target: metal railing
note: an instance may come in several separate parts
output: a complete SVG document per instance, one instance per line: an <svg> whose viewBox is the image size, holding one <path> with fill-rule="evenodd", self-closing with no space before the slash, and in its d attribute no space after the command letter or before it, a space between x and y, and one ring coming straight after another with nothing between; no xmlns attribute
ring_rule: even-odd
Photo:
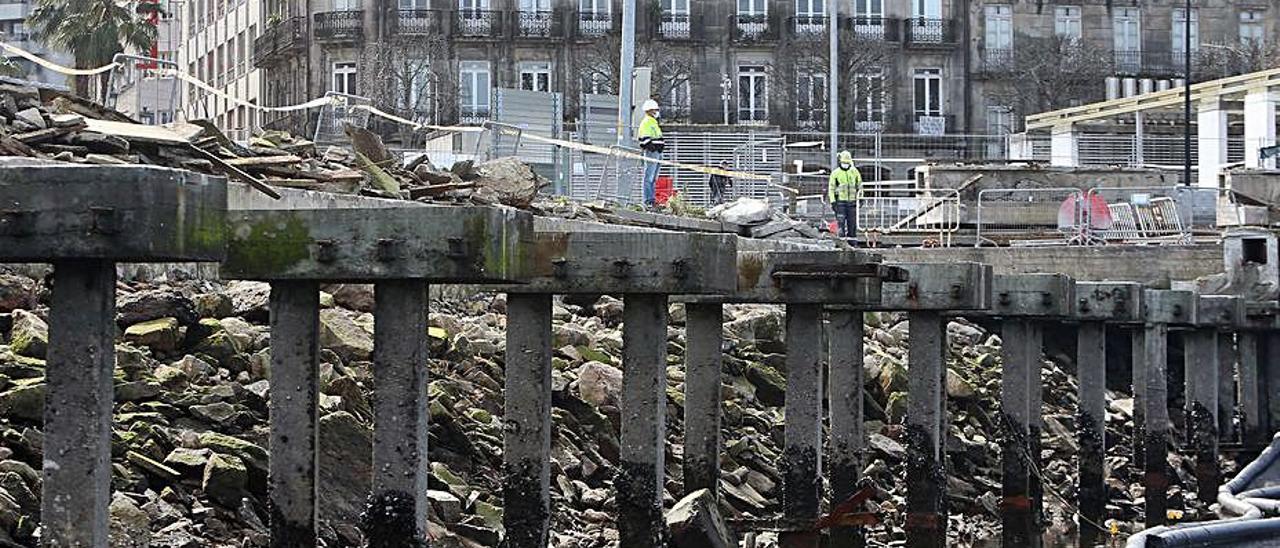
<svg viewBox="0 0 1280 548"><path fill-rule="evenodd" d="M516 37L521 38L562 38L564 34L561 19L556 12L542 10L538 11L521 11L515 12L516 22Z"/></svg>
<svg viewBox="0 0 1280 548"><path fill-rule="evenodd" d="M429 36L446 34L447 28L448 12L444 10L399 10L397 20L397 32L403 35L425 35Z"/></svg>
<svg viewBox="0 0 1280 548"><path fill-rule="evenodd" d="M792 38L798 40L818 40L827 38L827 16L818 14L811 14L809 15L796 15L789 18L787 26L792 34Z"/></svg>
<svg viewBox="0 0 1280 548"><path fill-rule="evenodd" d="M274 56L305 46L307 35L307 19L302 17L294 17L280 22L266 29L254 42L253 62L256 66L260 66L268 61Z"/></svg>
<svg viewBox="0 0 1280 548"><path fill-rule="evenodd" d="M659 16L657 28L659 37L666 39L689 39L693 38L691 17L690 13L662 12Z"/></svg>
<svg viewBox="0 0 1280 548"><path fill-rule="evenodd" d="M864 185L860 196L856 202L857 227L859 232L873 242L880 236L902 234L925 235L937 235L939 245L950 245L951 236L960 229L961 209L958 191L954 189L930 189L914 187L915 181L893 181Z"/></svg>
<svg viewBox="0 0 1280 548"><path fill-rule="evenodd" d="M941 47L955 45L957 41L954 22L948 19L910 18L903 21L904 27L905 44L909 47Z"/></svg>
<svg viewBox="0 0 1280 548"><path fill-rule="evenodd" d="M897 42L901 40L900 30L901 26L899 20L895 18L877 17L856 16L843 18L841 22L842 29L851 29L855 38L874 41Z"/></svg>
<svg viewBox="0 0 1280 548"><path fill-rule="evenodd" d="M603 37L621 27L617 20L618 16L610 12L579 11L574 19L576 23L575 38L589 39Z"/></svg>
<svg viewBox="0 0 1280 548"><path fill-rule="evenodd" d="M1010 48L989 48L982 50L979 60L979 64L976 73L986 76L1004 75L1010 73L1014 67L1014 51Z"/></svg>
<svg viewBox="0 0 1280 548"><path fill-rule="evenodd" d="M453 21L453 35L458 38L483 39L501 39L503 35L503 12L492 10L470 9L461 9L454 12Z"/></svg>
<svg viewBox="0 0 1280 548"><path fill-rule="evenodd" d="M978 192L976 223L976 245L1020 245L1082 243L1087 238L1086 223L1087 212L1082 205L1085 199L1085 192L1077 188L1054 188L984 189Z"/></svg>
<svg viewBox="0 0 1280 548"><path fill-rule="evenodd" d="M347 40L358 39L363 36L363 10L347 10L343 11L322 12L314 14L314 31L316 39Z"/></svg>
<svg viewBox="0 0 1280 548"><path fill-rule="evenodd" d="M730 16L730 27L733 33L732 38L735 42L749 42L772 41L778 40L779 36L778 26L772 22L769 14L749 14L739 13Z"/></svg>
<svg viewBox="0 0 1280 548"><path fill-rule="evenodd" d="M324 95L331 101L319 110L313 142L321 145L343 143L349 142L344 128L349 125L362 128L367 127L370 117L369 110L357 106L372 106L372 101L366 97L335 92L328 92Z"/></svg>

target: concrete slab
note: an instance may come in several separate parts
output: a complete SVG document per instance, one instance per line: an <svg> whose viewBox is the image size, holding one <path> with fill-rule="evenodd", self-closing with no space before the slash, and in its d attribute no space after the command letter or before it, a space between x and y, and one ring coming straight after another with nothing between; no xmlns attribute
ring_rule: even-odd
<svg viewBox="0 0 1280 548"><path fill-rule="evenodd" d="M1143 285L1135 282L1077 282L1075 305L1071 316L1084 321L1104 321L1114 323L1134 323L1141 322L1143 318Z"/></svg>
<svg viewBox="0 0 1280 548"><path fill-rule="evenodd" d="M1069 277L1059 274L998 275L994 277L992 287L993 296L991 309L988 314L995 317L1033 317L1043 319L1063 318L1071 315L1075 299L1075 284Z"/></svg>
<svg viewBox="0 0 1280 548"><path fill-rule="evenodd" d="M656 294L712 294L733 292L738 286L736 274L736 237L728 235L674 233L670 232L537 232L534 243L525 253L529 262L525 284L503 288L508 292L563 294L585 293Z"/></svg>
<svg viewBox="0 0 1280 548"><path fill-rule="evenodd" d="M908 282L883 283L881 303L871 309L890 311L917 311L926 310L949 311L979 311L991 308L992 302L993 273L989 265L973 263L931 264L899 264L888 265L904 268L908 274Z"/></svg>
<svg viewBox="0 0 1280 548"><path fill-rule="evenodd" d="M1187 326L1195 325L1198 320L1198 296L1194 291L1174 290L1153 290L1149 289L1144 291L1144 320L1150 324L1163 324Z"/></svg>
<svg viewBox="0 0 1280 548"><path fill-rule="evenodd" d="M1241 297L1224 295L1201 295L1199 298L1197 314L1197 325L1208 327L1216 327L1224 330L1235 329L1246 323L1244 302Z"/></svg>
<svg viewBox="0 0 1280 548"><path fill-rule="evenodd" d="M533 232L531 214L507 208L477 207L410 207L402 208L362 209L253 210L230 212L227 258L220 271L225 279L278 280L375 281L393 279L414 279L445 283L494 283L518 281L524 277Z"/></svg>
<svg viewBox="0 0 1280 548"><path fill-rule="evenodd" d="M0 262L44 262L93 259L126 262L187 262L220 261L224 258L226 241L226 188L224 179L171 169L140 166L93 166L0 158Z"/></svg>
<svg viewBox="0 0 1280 548"><path fill-rule="evenodd" d="M1223 249L1221 244L1198 244L1194 245L1136 246L989 247L917 248L883 249L875 250L885 257L887 263L922 263L977 262L991 265L996 274L1028 274L1048 272L1061 273L1079 281L1141 280L1153 286L1167 287L1170 281L1194 279L1222 272Z"/></svg>

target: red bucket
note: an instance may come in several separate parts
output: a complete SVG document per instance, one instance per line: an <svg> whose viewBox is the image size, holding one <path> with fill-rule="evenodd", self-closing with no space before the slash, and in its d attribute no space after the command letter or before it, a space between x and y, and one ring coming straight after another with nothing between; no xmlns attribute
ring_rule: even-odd
<svg viewBox="0 0 1280 548"><path fill-rule="evenodd" d="M657 204L661 205L665 205L675 194L673 179L667 176L661 176L656 178L655 183L655 199Z"/></svg>

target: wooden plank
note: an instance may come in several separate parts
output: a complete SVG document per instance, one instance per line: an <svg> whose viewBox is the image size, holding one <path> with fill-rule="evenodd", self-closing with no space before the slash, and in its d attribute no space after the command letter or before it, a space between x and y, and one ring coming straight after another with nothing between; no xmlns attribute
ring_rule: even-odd
<svg viewBox="0 0 1280 548"><path fill-rule="evenodd" d="M121 137L133 141L147 142L172 145L187 145L199 137L204 130L198 126L182 123L163 126L155 126L90 119L86 118L86 127L88 131Z"/></svg>
<svg viewBox="0 0 1280 548"><path fill-rule="evenodd" d="M272 166L290 165L300 163L303 159L295 155L284 155L280 156L258 157L234 158L225 160L227 164L242 168L252 168Z"/></svg>

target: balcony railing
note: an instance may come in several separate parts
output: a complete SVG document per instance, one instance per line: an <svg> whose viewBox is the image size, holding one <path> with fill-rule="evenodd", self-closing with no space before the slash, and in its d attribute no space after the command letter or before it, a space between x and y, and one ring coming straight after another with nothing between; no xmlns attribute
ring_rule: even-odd
<svg viewBox="0 0 1280 548"><path fill-rule="evenodd" d="M954 22L947 19L912 18L904 20L906 46L922 48L955 46L957 42Z"/></svg>
<svg viewBox="0 0 1280 548"><path fill-rule="evenodd" d="M827 35L827 17L823 15L807 14L809 15L798 15L790 17L788 26L794 38L800 40L813 40L824 39Z"/></svg>
<svg viewBox="0 0 1280 548"><path fill-rule="evenodd" d="M591 39L605 36L621 27L617 20L618 16L610 12L590 11L581 11L576 13L574 20L576 27L575 37L582 39Z"/></svg>
<svg viewBox="0 0 1280 548"><path fill-rule="evenodd" d="M827 127L829 123L829 119L828 110L824 108L797 108L796 115L796 127L802 129L821 129Z"/></svg>
<svg viewBox="0 0 1280 548"><path fill-rule="evenodd" d="M552 11L519 11L515 13L516 19L516 37L521 38L562 38L564 34L560 14Z"/></svg>
<svg viewBox="0 0 1280 548"><path fill-rule="evenodd" d="M768 14L750 14L741 13L730 16L730 27L733 33L732 37L735 42L754 42L775 41L779 39L779 29L777 24L773 22Z"/></svg>
<svg viewBox="0 0 1280 548"><path fill-rule="evenodd" d="M658 36L665 39L674 40L686 40L692 38L692 28L691 15L687 13L663 12L659 15L658 28Z"/></svg>
<svg viewBox="0 0 1280 548"><path fill-rule="evenodd" d="M397 20L397 31L403 35L443 35L448 31L446 24L448 12L441 10L399 10Z"/></svg>
<svg viewBox="0 0 1280 548"><path fill-rule="evenodd" d="M1013 50L1009 48L986 48L981 53L977 72L987 76L996 76L1011 73L1014 66L1014 59Z"/></svg>
<svg viewBox="0 0 1280 548"><path fill-rule="evenodd" d="M497 40L503 38L503 12L491 10L462 9L454 12L454 37L462 38Z"/></svg>
<svg viewBox="0 0 1280 548"><path fill-rule="evenodd" d="M737 118L739 123L744 124L764 124L768 123L769 112L767 107L762 106L754 108L747 108L739 107L737 111Z"/></svg>
<svg viewBox="0 0 1280 548"><path fill-rule="evenodd" d="M899 20L890 18L857 16L843 19L841 23L842 29L850 30L856 39L874 41L899 42L901 38Z"/></svg>
<svg viewBox="0 0 1280 548"><path fill-rule="evenodd" d="M928 114L916 112L911 117L912 132L919 135L942 135L947 133L956 131L955 119L955 115Z"/></svg>
<svg viewBox="0 0 1280 548"><path fill-rule="evenodd" d="M316 38L323 40L357 40L363 35L363 10L347 10L345 11L322 12L314 14L315 34Z"/></svg>
<svg viewBox="0 0 1280 548"><path fill-rule="evenodd" d="M254 42L253 63L257 66L262 66L271 60L274 56L304 47L307 39L306 19L302 17L295 17L278 22L265 30Z"/></svg>
<svg viewBox="0 0 1280 548"><path fill-rule="evenodd" d="M490 107L487 105L465 105L459 107L459 123L466 125L478 125L488 120L490 116Z"/></svg>

